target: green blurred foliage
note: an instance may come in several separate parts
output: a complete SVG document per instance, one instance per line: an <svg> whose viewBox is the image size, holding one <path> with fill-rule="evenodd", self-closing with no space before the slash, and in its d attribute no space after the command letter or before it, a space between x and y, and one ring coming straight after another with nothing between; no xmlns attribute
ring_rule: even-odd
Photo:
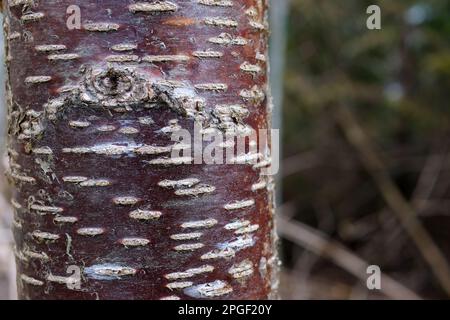
<svg viewBox="0 0 450 320"><path fill-rule="evenodd" d="M411 204L422 203L416 213L445 255L450 258L450 236L447 230L450 225L450 110L450 0L292 0L287 32L288 40L283 113L284 125L283 202L294 208L292 217L327 234L344 245L366 261L380 265L382 270L425 297L444 297L442 290L396 216L389 207L380 192L380 187L368 173L361 160L360 154L345 137L342 126L336 119L336 108L348 107L356 116L357 121L374 143L377 155L385 164L388 175ZM327 283L337 282L351 286L355 283L347 279L349 274L319 259L308 266L308 253L287 240L283 247L285 266L304 275L305 269L312 273L301 281L316 277ZM368 5L380 5L382 20L382 30L369 30L366 25ZM315 298L328 298L328 292L322 290ZM305 283L298 283L299 288L305 287Z"/></svg>
<svg viewBox="0 0 450 320"><path fill-rule="evenodd" d="M314 137L316 121L329 108L347 105L355 108L370 132L384 146L396 145L394 139L401 137L424 142L435 128L449 128L450 114L449 104L450 92L450 0L432 0L422 1L400 0L369 1L355 0L336 1L326 0L293 0L288 32L288 51L286 81L286 102L284 112L287 154L310 148L315 142ZM380 5L382 14L382 30L368 30L366 26L366 8L372 4Z"/></svg>

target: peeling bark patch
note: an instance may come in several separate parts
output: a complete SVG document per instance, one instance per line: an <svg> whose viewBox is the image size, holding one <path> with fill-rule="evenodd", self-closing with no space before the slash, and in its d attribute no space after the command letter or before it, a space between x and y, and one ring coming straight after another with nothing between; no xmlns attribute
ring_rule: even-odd
<svg viewBox="0 0 450 320"><path fill-rule="evenodd" d="M105 179L92 179L81 182L79 185L82 187L106 187L111 185L111 183L109 180Z"/></svg>
<svg viewBox="0 0 450 320"><path fill-rule="evenodd" d="M27 263L29 262L28 258L24 256L23 252L19 251L15 245L13 248L13 252L15 257L17 260L18 261L25 263Z"/></svg>
<svg viewBox="0 0 450 320"><path fill-rule="evenodd" d="M105 58L105 61L112 62L122 63L127 62L137 62L140 60L138 55L110 55Z"/></svg>
<svg viewBox="0 0 450 320"><path fill-rule="evenodd" d="M198 239L202 237L203 233L199 232L193 232L195 233L190 233L174 234L169 237L173 240L180 241L181 241Z"/></svg>
<svg viewBox="0 0 450 320"><path fill-rule="evenodd" d="M97 129L97 131L104 132L111 132L116 130L116 127L111 125L102 125L104 126L99 126Z"/></svg>
<svg viewBox="0 0 450 320"><path fill-rule="evenodd" d="M140 117L138 120L141 125L150 125L154 124L154 120L150 117Z"/></svg>
<svg viewBox="0 0 450 320"><path fill-rule="evenodd" d="M115 51L121 52L124 51L129 51L137 49L137 45L136 44L124 43L119 43L121 44L117 44L111 47L112 50Z"/></svg>
<svg viewBox="0 0 450 320"><path fill-rule="evenodd" d="M228 273L234 277L232 278L238 279L247 277L251 276L254 272L254 268L252 263L249 259L242 261L241 263L235 264L229 269Z"/></svg>
<svg viewBox="0 0 450 320"><path fill-rule="evenodd" d="M267 188L267 183L266 181L263 181L256 183L252 185L251 190L254 192Z"/></svg>
<svg viewBox="0 0 450 320"><path fill-rule="evenodd" d="M248 220L237 220L239 221L235 221L224 226L226 227L223 227L227 230L237 230L249 226L251 222Z"/></svg>
<svg viewBox="0 0 450 320"><path fill-rule="evenodd" d="M266 55L259 52L256 55L256 59L260 61L265 63L266 61L267 63L267 57Z"/></svg>
<svg viewBox="0 0 450 320"><path fill-rule="evenodd" d="M56 216L53 221L57 224L66 224L64 223L72 224L77 222L78 220L78 218L76 217L60 216Z"/></svg>
<svg viewBox="0 0 450 320"><path fill-rule="evenodd" d="M19 39L21 38L21 34L18 32L12 32L7 38L8 40L12 40Z"/></svg>
<svg viewBox="0 0 450 320"><path fill-rule="evenodd" d="M120 25L115 23L88 23L83 25L83 28L88 31L99 32L104 32L117 31L120 27Z"/></svg>
<svg viewBox="0 0 450 320"><path fill-rule="evenodd" d="M266 257L262 257L260 260L258 268L259 272L261 277L265 278L267 275L268 263Z"/></svg>
<svg viewBox="0 0 450 320"><path fill-rule="evenodd" d="M256 21L251 20L250 22L249 20L249 25L254 29L260 31L265 31L267 30L267 26L265 25L266 24L260 23Z"/></svg>
<svg viewBox="0 0 450 320"><path fill-rule="evenodd" d="M16 173L17 172L11 172L10 175L11 178L17 181L27 183L34 184L36 181L36 179L32 177L31 177Z"/></svg>
<svg viewBox="0 0 450 320"><path fill-rule="evenodd" d="M142 58L142 61L153 63L164 62L185 62L190 60L190 57L186 55L147 55Z"/></svg>
<svg viewBox="0 0 450 320"><path fill-rule="evenodd" d="M248 199L250 200L245 200L233 202L225 205L224 208L227 210L231 211L232 210L236 210L251 207L255 205L255 201L252 199Z"/></svg>
<svg viewBox="0 0 450 320"><path fill-rule="evenodd" d="M263 160L252 166L254 167L251 167L255 170L263 168L270 166L272 162L271 159L267 159Z"/></svg>
<svg viewBox="0 0 450 320"><path fill-rule="evenodd" d="M168 296L158 299L161 300L174 301L181 300L181 298L177 296Z"/></svg>
<svg viewBox="0 0 450 320"><path fill-rule="evenodd" d="M204 19L204 23L207 25L219 27L230 27L234 28L238 27L238 23L237 21L230 18L216 17L209 17Z"/></svg>
<svg viewBox="0 0 450 320"><path fill-rule="evenodd" d="M63 153L84 154L94 154L110 156L127 155L135 153L135 154L146 155L155 155L167 153L171 152L173 147L171 146L152 146L148 145L128 146L121 145L115 144L106 144L104 145L98 145L90 147L82 146L84 147L63 148L62 151Z"/></svg>
<svg viewBox="0 0 450 320"><path fill-rule="evenodd" d="M129 10L133 13L143 12L146 13L154 13L169 12L173 12L177 11L178 7L176 4L168 1L157 1L153 3L144 2L140 2L128 5Z"/></svg>
<svg viewBox="0 0 450 320"><path fill-rule="evenodd" d="M84 269L84 274L89 278L100 280L117 280L127 276L132 276L136 275L137 271L135 268L114 264L102 264L98 265L94 265Z"/></svg>
<svg viewBox="0 0 450 320"><path fill-rule="evenodd" d="M48 60L54 60L52 61L61 60L74 60L79 58L80 56L77 54L53 54L51 55L47 56Z"/></svg>
<svg viewBox="0 0 450 320"><path fill-rule="evenodd" d="M47 242L54 242L61 238L60 237L60 236L52 233L39 231L38 230L33 232L32 231L31 235L36 241L40 243Z"/></svg>
<svg viewBox="0 0 450 320"><path fill-rule="evenodd" d="M173 89L178 88L184 88L189 86L185 83L185 82L173 80L160 80L155 83L160 86L169 88Z"/></svg>
<svg viewBox="0 0 450 320"><path fill-rule="evenodd" d="M218 221L214 219L205 219L207 220L194 221L186 222L181 225L182 228L187 229L207 228L210 228L214 226L218 223Z"/></svg>
<svg viewBox="0 0 450 320"><path fill-rule="evenodd" d="M162 215L163 214L159 211L155 211L143 210L140 209L130 212L129 217L136 220L148 221L151 220L158 220Z"/></svg>
<svg viewBox="0 0 450 320"><path fill-rule="evenodd" d="M113 199L113 202L117 205L127 206L131 206L137 204L140 200L141 199L131 196L124 196L122 197L117 197Z"/></svg>
<svg viewBox="0 0 450 320"><path fill-rule="evenodd" d="M149 244L151 242L147 239L141 238L136 238L132 237L134 238L124 238L119 241L120 243L126 247L134 247L145 246Z"/></svg>
<svg viewBox="0 0 450 320"><path fill-rule="evenodd" d="M177 272L171 273L164 275L165 278L169 280L176 280L190 278L195 277L196 275L213 272L214 271L214 267L209 265L205 265L197 268L192 268L182 272Z"/></svg>
<svg viewBox="0 0 450 320"><path fill-rule="evenodd" d="M213 116L219 120L219 124L217 125L219 129L227 131L238 131L238 124L243 123L244 119L248 117L249 113L248 109L243 105L217 105L212 112Z"/></svg>
<svg viewBox="0 0 450 320"><path fill-rule="evenodd" d="M218 249L214 250L202 255L201 258L201 260L207 260L222 259L226 259L234 257L236 253L232 248L227 247L227 248L222 249Z"/></svg>
<svg viewBox="0 0 450 320"><path fill-rule="evenodd" d="M60 213L64 211L64 209L59 207L48 206L44 206L34 204L30 206L30 209L34 210L42 214L48 214L46 213L55 214Z"/></svg>
<svg viewBox="0 0 450 320"><path fill-rule="evenodd" d="M197 196L205 194L213 193L216 189L216 187L209 185L200 185L193 188L185 189L180 189L175 191L175 195L180 196Z"/></svg>
<svg viewBox="0 0 450 320"><path fill-rule="evenodd" d="M137 134L139 133L139 129L132 127L123 127L118 130L119 133L127 135L132 135Z"/></svg>
<svg viewBox="0 0 450 320"><path fill-rule="evenodd" d="M192 163L193 159L192 157L182 157L178 158L160 158L149 161L145 161L145 163L147 163L151 165L172 166L177 166L181 165L190 164Z"/></svg>
<svg viewBox="0 0 450 320"><path fill-rule="evenodd" d="M199 84L195 85L195 88L200 90L211 91L225 91L228 89L228 85L223 83L205 83L203 84Z"/></svg>
<svg viewBox="0 0 450 320"><path fill-rule="evenodd" d="M31 151L35 154L42 155L52 155L53 153L52 149L48 147L40 147L39 148L35 148Z"/></svg>
<svg viewBox="0 0 450 320"><path fill-rule="evenodd" d="M18 200L12 199L11 200L11 204L14 209L18 210L22 209L22 205L21 204L16 201Z"/></svg>
<svg viewBox="0 0 450 320"><path fill-rule="evenodd" d="M257 86L256 85L249 89L245 89L241 90L239 95L246 101L250 101L256 104L260 104L261 103L265 100L266 96L265 92Z"/></svg>
<svg viewBox="0 0 450 320"><path fill-rule="evenodd" d="M174 247L174 250L177 251L194 251L200 249L204 247L204 244L200 243L194 243L190 244L182 244Z"/></svg>
<svg viewBox="0 0 450 320"><path fill-rule="evenodd" d="M77 283L79 280L73 277L69 277L59 276L51 274L49 274L46 279L47 279L47 281L56 283L69 286L68 287L68 288L71 287L73 288Z"/></svg>
<svg viewBox="0 0 450 320"><path fill-rule="evenodd" d="M20 109L16 111L11 112L10 116L10 120L11 126L9 131L12 135L16 135L19 140L26 140L34 138L39 138L44 131L44 127L41 120L42 116L42 112L31 109L26 111L24 115ZM35 84L44 83L46 79L39 77L30 77L26 78L25 82L30 81L26 84Z"/></svg>
<svg viewBox="0 0 450 320"><path fill-rule="evenodd" d="M253 247L255 245L255 241L253 237L250 235L239 236L236 240L234 240L227 242L218 244L218 247L223 250L226 249L231 249L235 251L239 251L245 249L249 247Z"/></svg>
<svg viewBox="0 0 450 320"><path fill-rule="evenodd" d="M87 154L94 153L92 154L111 155L122 155L127 154L135 150L133 149L135 148L121 145L98 145L100 146L88 147L81 147L67 148L63 148L62 152L65 153L83 154Z"/></svg>
<svg viewBox="0 0 450 320"><path fill-rule="evenodd" d="M172 152L172 147L170 146L153 146L145 145L135 149L135 153L143 155L156 155L170 152L171 150Z"/></svg>
<svg viewBox="0 0 450 320"><path fill-rule="evenodd" d="M92 237L104 234L105 230L104 228L96 228L90 227L88 228L81 228L77 230L77 234L84 236L87 236Z"/></svg>
<svg viewBox="0 0 450 320"><path fill-rule="evenodd" d="M248 8L245 12L246 15L252 18L253 18L257 17L258 13L257 9L256 8L252 6L253 7Z"/></svg>
<svg viewBox="0 0 450 320"><path fill-rule="evenodd" d="M256 232L259 228L259 225L252 225L250 226L241 228L235 231L235 234L239 235L243 234L252 233Z"/></svg>
<svg viewBox="0 0 450 320"><path fill-rule="evenodd" d="M234 6L233 5L233 2L230 0L197 0L197 3L202 5L211 6L230 7Z"/></svg>
<svg viewBox="0 0 450 320"><path fill-rule="evenodd" d="M263 71L261 67L257 65L251 64L248 62L244 62L244 63L240 65L240 69L245 72L253 74L257 74Z"/></svg>
<svg viewBox="0 0 450 320"><path fill-rule="evenodd" d="M160 187L167 188L174 188L187 187L191 187L199 183L200 181L199 179L193 178L187 178L189 179L175 180L164 180L159 182L158 184Z"/></svg>
<svg viewBox="0 0 450 320"><path fill-rule="evenodd" d="M177 132L181 130L182 129L177 119L174 119L169 121L168 125L160 129L159 131L164 133L169 134Z"/></svg>
<svg viewBox="0 0 450 320"><path fill-rule="evenodd" d="M216 105L213 112L217 117L222 119L224 122L233 120L238 121L240 121L249 115L249 111L246 107L245 105L239 104L234 104L230 105Z"/></svg>
<svg viewBox="0 0 450 320"><path fill-rule="evenodd" d="M70 121L68 125L74 128L86 128L90 126L91 124L90 122L86 121L74 120L76 121Z"/></svg>
<svg viewBox="0 0 450 320"><path fill-rule="evenodd" d="M256 164L260 158L261 159L263 157L262 154L258 153L248 153L250 154L246 154L240 155L231 159L230 162L230 163L235 164Z"/></svg>
<svg viewBox="0 0 450 320"><path fill-rule="evenodd" d="M64 182L73 183L78 183L83 182L88 180L88 178L87 177L79 176L67 176L62 178L62 179Z"/></svg>
<svg viewBox="0 0 450 320"><path fill-rule="evenodd" d="M216 37L212 37L208 39L208 42L215 44L222 45L233 45L244 46L248 44L248 40L244 38L240 37L235 37L230 34L226 33L221 33L220 35Z"/></svg>
<svg viewBox="0 0 450 320"><path fill-rule="evenodd" d="M52 80L52 77L50 76L30 76L25 79L25 83L30 84L37 84L44 83L48 82Z"/></svg>
<svg viewBox="0 0 450 320"><path fill-rule="evenodd" d="M184 282L173 282L166 285L167 288L171 290L177 290L187 288L193 285L193 282L189 282L188 281Z"/></svg>
<svg viewBox="0 0 450 320"><path fill-rule="evenodd" d="M24 283L35 286L43 286L44 284L44 282L29 276L22 274L20 277L23 283Z"/></svg>
<svg viewBox="0 0 450 320"><path fill-rule="evenodd" d="M40 20L45 17L45 14L42 12L38 12L34 13L28 13L21 16L21 21L24 22L34 22Z"/></svg>
<svg viewBox="0 0 450 320"><path fill-rule="evenodd" d="M201 59L214 58L218 59L222 57L223 57L224 54L223 53L219 51L214 51L208 50L206 51L194 51L192 54L193 56Z"/></svg>
<svg viewBox="0 0 450 320"><path fill-rule="evenodd" d="M35 45L35 50L41 52L45 52L58 51L65 50L68 48L64 45L37 45L36 47Z"/></svg>
<svg viewBox="0 0 450 320"><path fill-rule="evenodd" d="M184 293L189 296L195 298L211 298L223 296L232 293L233 291L232 287L226 282L221 280L218 280L213 282L197 285L184 290Z"/></svg>
<svg viewBox="0 0 450 320"><path fill-rule="evenodd" d="M48 255L44 252L38 253L40 252L35 252L28 249L27 249L23 251L23 254L27 257L31 259L35 259L43 261L49 261L50 259Z"/></svg>

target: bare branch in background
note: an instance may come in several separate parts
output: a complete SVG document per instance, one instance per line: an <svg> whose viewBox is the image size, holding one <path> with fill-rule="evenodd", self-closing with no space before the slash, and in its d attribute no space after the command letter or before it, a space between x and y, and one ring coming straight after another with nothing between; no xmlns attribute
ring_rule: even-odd
<svg viewBox="0 0 450 320"><path fill-rule="evenodd" d="M329 239L327 235L300 222L289 219L283 215L279 215L277 223L278 231L282 237L299 245L319 255L329 259L359 279L365 282L367 278L367 269L369 264L336 241ZM383 275L382 286L382 292L391 299L401 299L416 300L421 298L415 293L387 275Z"/></svg>
<svg viewBox="0 0 450 320"><path fill-rule="evenodd" d="M393 212L397 215L403 226L416 245L442 287L450 297L450 268L445 257L428 232L417 217L416 213L411 204L407 201L389 175L384 164L376 152L372 142L364 131L351 111L346 107L337 107L336 112L337 120L348 140L358 152L363 165L377 185L384 199Z"/></svg>

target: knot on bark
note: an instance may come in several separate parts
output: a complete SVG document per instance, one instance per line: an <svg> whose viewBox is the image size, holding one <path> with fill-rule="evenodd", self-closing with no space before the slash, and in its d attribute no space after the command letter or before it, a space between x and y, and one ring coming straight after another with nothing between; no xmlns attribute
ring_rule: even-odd
<svg viewBox="0 0 450 320"><path fill-rule="evenodd" d="M184 117L195 119L197 121L204 121L212 116L204 113L205 103L203 98L199 97L194 87L187 83L180 87L175 87L167 84L163 79L150 77L146 74L135 69L117 67L99 68L95 68L88 66L84 66L81 71L83 76L76 85L56 99L50 100L46 105L46 111L50 120L55 120L60 109L61 110L66 106L83 106L93 108L114 109L119 108L123 108L130 112L144 107L148 109L153 108L167 108L172 110Z"/></svg>
<svg viewBox="0 0 450 320"><path fill-rule="evenodd" d="M107 107L129 106L137 103L141 103L151 101L154 96L154 92L148 84L148 81L131 70L118 68L98 69L93 69L89 67L84 69L84 79L77 94L82 102L89 104L98 104Z"/></svg>
<svg viewBox="0 0 450 320"><path fill-rule="evenodd" d="M45 105L46 118L50 120L56 120L65 108L74 108L83 107L101 109L120 110L120 112L133 112L144 108L149 110L154 108L167 109L174 111L182 117L192 119L208 128L214 128L229 132L243 132L248 130L243 122L249 113L245 105L219 105L207 107L205 99L198 95L196 88L189 83L179 83L175 85L169 81L159 78L155 78L144 72L128 67L120 67L96 68L89 66L84 66L81 71L83 75L76 85L69 86L70 90L65 91L58 98L49 100Z"/></svg>

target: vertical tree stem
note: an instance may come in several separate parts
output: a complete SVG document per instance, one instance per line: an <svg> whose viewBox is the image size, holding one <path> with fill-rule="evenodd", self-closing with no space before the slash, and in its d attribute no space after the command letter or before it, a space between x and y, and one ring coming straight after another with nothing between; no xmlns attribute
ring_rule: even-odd
<svg viewBox="0 0 450 320"><path fill-rule="evenodd" d="M274 245L272 180L260 171L270 160L269 149L258 155L259 164L244 163L228 165L195 163L185 144L173 140L173 135L182 132L194 133L197 125L210 132L242 135L250 129L270 129L270 109L267 100L267 1L263 0L93 1L51 1L9 0L4 3L9 81L7 87L9 136L10 180L14 187L13 205L16 213L14 227L20 299L265 299L273 297L277 262ZM81 283L76 283L77 269L80 273ZM184 156L174 159L175 150Z"/></svg>

